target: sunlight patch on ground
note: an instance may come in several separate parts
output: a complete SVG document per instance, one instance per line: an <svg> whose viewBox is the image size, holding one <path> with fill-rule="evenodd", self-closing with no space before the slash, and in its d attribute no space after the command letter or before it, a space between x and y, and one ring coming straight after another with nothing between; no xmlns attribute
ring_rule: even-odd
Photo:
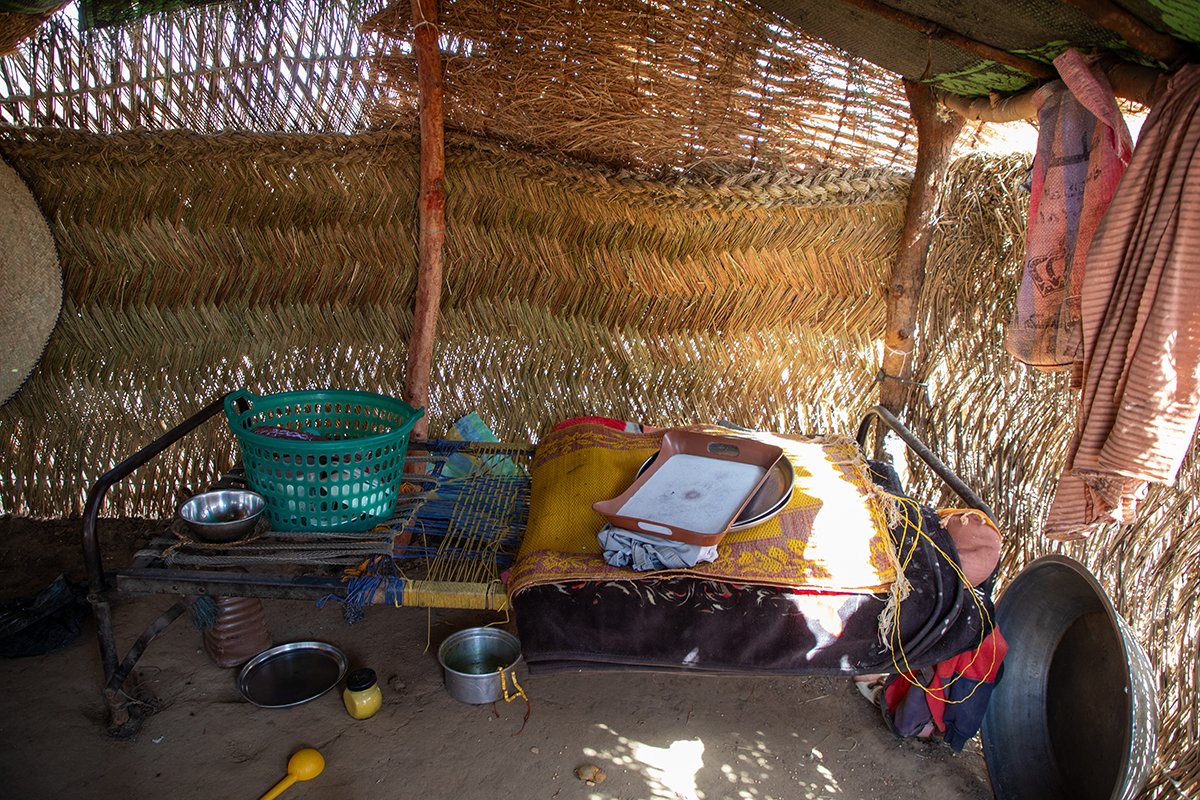
<svg viewBox="0 0 1200 800"><path fill-rule="evenodd" d="M675 800L704 800L704 795L696 787L696 775L703 766L704 743L698 739L677 740L667 747L655 747L618 734L602 722L597 727L610 733L616 738L616 747L599 750L584 747L583 753L589 757L605 759L617 766L640 773L652 793L651 797ZM600 795L593 795L594 800L599 800Z"/></svg>
<svg viewBox="0 0 1200 800"><path fill-rule="evenodd" d="M717 797L741 800L835 800L846 795L832 770L824 764L825 754L815 746L808 747L805 740L797 744L805 748L800 754L775 752L769 747L762 731L756 731L753 739L744 739L738 734L733 735L736 745L732 755L719 755L726 750L721 747L709 748L709 765L704 762L706 747L700 738L679 739L666 746L655 746L622 735L604 723L594 726L612 737L610 747L582 748L583 755L597 763L605 762L604 767L614 784L599 785L587 796L589 800L611 800L624 796L621 773L625 773L624 780L631 778L644 782L645 790L635 796L655 800L712 800Z"/></svg>
<svg viewBox="0 0 1200 800"><path fill-rule="evenodd" d="M739 745L737 757L739 763L736 767L726 764L721 765L721 771L727 781L739 786L735 796L744 800L772 800L773 796L761 794L758 785L768 779L773 768L770 761L775 757L764 741L758 739L752 747Z"/></svg>
<svg viewBox="0 0 1200 800"><path fill-rule="evenodd" d="M657 782L680 798L700 800L695 779L696 775L703 766L704 745L701 740L677 740L666 748L660 748L636 742L631 742L632 755L635 761L645 764L647 777Z"/></svg>

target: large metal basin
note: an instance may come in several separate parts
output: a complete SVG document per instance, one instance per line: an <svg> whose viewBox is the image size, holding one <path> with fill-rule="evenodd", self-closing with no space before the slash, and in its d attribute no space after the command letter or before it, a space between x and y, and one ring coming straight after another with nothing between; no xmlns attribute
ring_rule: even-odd
<svg viewBox="0 0 1200 800"><path fill-rule="evenodd" d="M1009 647L1000 679L991 698L982 726L983 748L994 793L999 800L1128 800L1137 795L1147 779L1155 757L1158 730L1156 678L1145 654L1093 575L1077 561L1051 554L1033 561L1007 588L997 604L997 624Z"/></svg>

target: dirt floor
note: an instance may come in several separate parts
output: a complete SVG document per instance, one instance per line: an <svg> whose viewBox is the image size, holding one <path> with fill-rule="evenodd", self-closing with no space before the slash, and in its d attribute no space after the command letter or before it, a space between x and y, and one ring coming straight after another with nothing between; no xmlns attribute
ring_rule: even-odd
<svg viewBox="0 0 1200 800"><path fill-rule="evenodd" d="M705 799L924 798L992 798L978 738L961 755L939 742L897 739L845 677L716 677L629 673L531 675L520 667L516 676L530 699L471 706L448 695L436 656L437 644L455 630L498 621L515 633L513 622L486 613L373 607L357 625L346 625L340 605L267 600L263 606L274 643L317 639L344 650L351 668L372 666L385 684L383 709L373 718L357 722L345 712L339 688L295 708L263 709L244 701L235 685L235 671L214 666L186 614L154 640L138 665L138 684L156 696L161 708L146 720L136 741L115 741L105 733L99 657L91 618L78 639L54 654L0 661L0 798L259 798L285 777L290 755L303 748L317 749L326 761L322 774L289 787L282 797L318 799L420 798L431 800L468 798ZM82 581L78 521L37 522L0 517L0 601L44 588L60 573ZM175 599L161 596L120 601L113 613L121 655ZM113 566L133 553L147 524L134 520L101 520L100 535ZM586 764L600 769L605 779L591 786L575 775Z"/></svg>

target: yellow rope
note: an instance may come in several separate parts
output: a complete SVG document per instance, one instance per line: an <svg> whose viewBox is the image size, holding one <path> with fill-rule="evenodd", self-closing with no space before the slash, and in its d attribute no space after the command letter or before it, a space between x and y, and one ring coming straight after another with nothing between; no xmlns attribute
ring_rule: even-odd
<svg viewBox="0 0 1200 800"><path fill-rule="evenodd" d="M518 736L524 729L527 723L531 713L531 702L521 686L518 683L515 672L512 672L510 676L517 693L510 696L508 691L507 684L505 677L505 671L506 667L500 667L499 671L501 679L503 693L505 702L509 702L517 697L523 698L527 704L527 710L520 730L511 736Z"/></svg>
<svg viewBox="0 0 1200 800"><path fill-rule="evenodd" d="M949 682L942 685L940 693L932 691L909 675L913 672L908 663L899 632L898 613L889 622L890 629L887 633L887 645L892 651L893 665L900 676L914 686L920 687L927 695L934 696L946 704L956 704L966 702L978 689L981 683L977 683L966 697L959 700L949 700L944 694L957 680L966 676L961 673L951 678ZM904 513L905 533L911 530L916 532L913 543L902 560L902 568L907 569L916 550L918 538L924 538L952 568L962 583L970 589L969 593L980 614L980 618L988 624L980 627L980 641L976 648L976 656L969 662L973 665L978 657L978 648L983 646L986 637L983 632L985 627L994 627L993 622L980 597L964 576L958 564L939 547L918 525L914 525L909 514ZM910 503L919 520L920 516L919 504L908 498L897 498L907 508ZM897 650L905 665L902 669L896 657ZM996 652L993 648L991 668L995 667Z"/></svg>
<svg viewBox="0 0 1200 800"><path fill-rule="evenodd" d="M404 588L404 606L455 609L466 609L499 611L508 609L508 598L500 582L484 583L458 583L446 581L416 581L408 580Z"/></svg>

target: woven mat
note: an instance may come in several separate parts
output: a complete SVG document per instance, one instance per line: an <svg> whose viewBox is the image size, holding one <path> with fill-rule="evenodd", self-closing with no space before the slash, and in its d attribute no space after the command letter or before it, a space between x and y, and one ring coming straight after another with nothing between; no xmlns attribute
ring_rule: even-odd
<svg viewBox="0 0 1200 800"><path fill-rule="evenodd" d="M565 428L550 435L538 446L533 465L530 517L520 551L507 581L511 595L528 586L577 580L641 580L673 574L686 574L749 585L775 586L822 592L884 592L896 580L896 561L888 529L889 497L875 489L868 477L866 464L853 440L842 437L803 438L761 434L744 434L713 426L691 426L686 429L729 436L750 436L781 446L792 463L796 477L793 499L775 519L754 528L728 533L718 547L719 560L686 570L667 570L645 573L607 565L595 536L605 521L592 507L592 503L617 496L632 483L642 462L659 449L663 433L625 433L602 425L586 424Z"/></svg>
<svg viewBox="0 0 1200 800"><path fill-rule="evenodd" d="M21 178L7 163L0 159L0 340L5 344L0 350L0 405L6 403L23 385L42 357L61 310L63 289L62 274L53 234L37 202Z"/></svg>

